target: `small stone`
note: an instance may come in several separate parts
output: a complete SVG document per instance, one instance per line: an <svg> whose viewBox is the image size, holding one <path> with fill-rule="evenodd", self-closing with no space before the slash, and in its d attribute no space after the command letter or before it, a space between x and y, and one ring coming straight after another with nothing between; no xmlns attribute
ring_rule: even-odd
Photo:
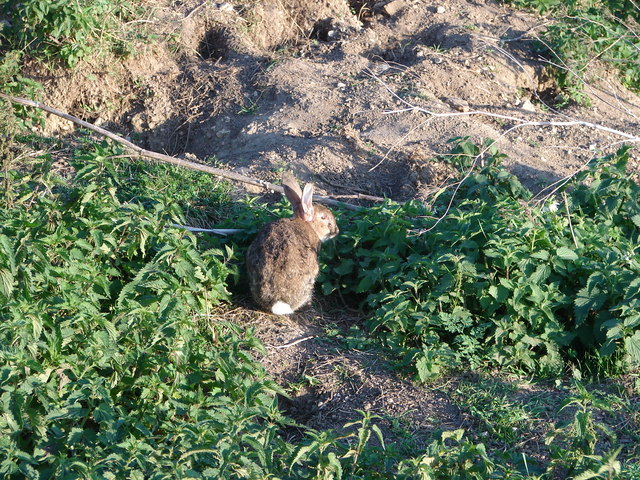
<svg viewBox="0 0 640 480"><path fill-rule="evenodd" d="M436 8L436 12L439 14L442 14L446 12L446 7L445 7L441 5Z"/></svg>
<svg viewBox="0 0 640 480"><path fill-rule="evenodd" d="M439 64L443 63L443 61L441 57L436 57L433 59L433 63L435 64Z"/></svg>
<svg viewBox="0 0 640 480"><path fill-rule="evenodd" d="M255 122L253 122L249 124L244 128L244 133L249 134L247 135L252 135L258 132L258 124Z"/></svg>
<svg viewBox="0 0 640 480"><path fill-rule="evenodd" d="M453 97L451 97L446 100L449 105L456 110L460 112L468 112L470 109L468 102L462 99Z"/></svg>
<svg viewBox="0 0 640 480"><path fill-rule="evenodd" d="M536 112L536 108L534 104L528 99L527 99L522 103L523 104L519 107L523 110L535 113Z"/></svg>
<svg viewBox="0 0 640 480"><path fill-rule="evenodd" d="M393 0L383 6L382 10L385 14L389 16L393 16L405 6L404 0Z"/></svg>
<svg viewBox="0 0 640 480"><path fill-rule="evenodd" d="M344 84L346 83L341 82L337 83L337 87L341 89L345 88L348 85Z"/></svg>
<svg viewBox="0 0 640 480"><path fill-rule="evenodd" d="M215 5L219 10L229 12L235 11L234 10L233 6L229 3L227 2L223 2L225 3L219 3Z"/></svg>
<svg viewBox="0 0 640 480"><path fill-rule="evenodd" d="M219 138L222 138L228 136L231 132L229 129L223 128L216 132L216 136Z"/></svg>

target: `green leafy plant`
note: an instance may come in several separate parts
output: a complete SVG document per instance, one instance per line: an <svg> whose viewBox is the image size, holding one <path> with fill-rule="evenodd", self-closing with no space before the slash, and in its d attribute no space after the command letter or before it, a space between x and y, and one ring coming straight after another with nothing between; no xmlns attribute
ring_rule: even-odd
<svg viewBox="0 0 640 480"><path fill-rule="evenodd" d="M594 415L595 411L612 412L615 406L602 396L587 390L580 382L575 382L576 393L572 395L563 403L561 410L574 409L573 415L569 421L560 424L548 436L546 442L550 446L553 460L549 467L552 471L561 472L568 477L580 479L600 478L605 479L625 479L622 464L617 458L621 452L621 447L602 453L598 453L596 447L598 442L603 442L613 440L613 433L605 423L596 420Z"/></svg>
<svg viewBox="0 0 640 480"><path fill-rule="evenodd" d="M32 99L37 99L42 91L42 85L35 81L20 74L20 65L22 54L18 51L14 50L6 53L0 62L0 91L8 95L15 96L25 96ZM6 118L2 121L8 128L15 129L27 127L32 127L36 125L42 125L44 121L44 116L40 110L33 109L17 104L11 104L3 98L0 102L3 107L3 111L13 111L16 118L14 122L12 118Z"/></svg>
<svg viewBox="0 0 640 480"><path fill-rule="evenodd" d="M191 226L208 226L234 215L229 195L230 185L208 174L165 164L132 159L124 154L120 146L104 141L98 143L84 139L85 144L75 154L74 165L82 166L82 176L87 175L92 179L99 177L113 182L117 196L121 201L128 202L134 201L144 205L151 204L160 199L169 198L180 206Z"/></svg>
<svg viewBox="0 0 640 480"><path fill-rule="evenodd" d="M311 430L282 415L275 396L285 394L252 356L266 353L251 330L229 323L219 311L237 274L236 250L225 242L170 227L185 220L169 178L176 172L151 169L156 179L146 184L140 167L120 163L118 149L106 143L89 142L69 160L77 171L64 179L51 170L54 158L46 154L17 171L13 162L0 173L4 201L0 205L0 475L5 478L160 478L433 479L478 478L542 479L544 472L572 471L576 478L631 478L635 467L615 443L609 453L597 449L602 440L612 439L594 412L600 408L601 396L577 389L564 411L576 408L575 421L559 425L549 443L550 451L570 450L563 458L555 457L546 470L519 451L494 452L490 444L460 430L435 433L436 439L422 449L408 443L401 450L384 439L379 417L366 411L339 430ZM566 218L533 212L521 202L529 193L500 168L495 149L482 168L463 183L464 197L443 192L433 209L442 212L451 200L449 214L432 230L434 212L417 203L381 205L375 212L344 214L340 219L343 233L333 246L335 257L325 256L325 270L335 260L339 275L323 275L323 288L354 296L371 314L368 337L356 326L343 336L346 345L371 347L376 338L394 354L388 357L426 380L438 377L450 364L507 364L505 349L525 352L510 364L535 370L546 366L544 350L529 350L529 337L548 331L549 311L562 334L571 326L596 286L579 295L603 257L622 271L605 301L591 302L581 324L595 326L601 311L614 318L633 314L635 296L623 290L624 270L634 268L628 259L618 264L615 247L635 240L636 187L623 180L624 151L594 166L588 186L574 185L569 204L575 239L567 231ZM477 408L483 401L492 407L483 418L498 438L506 439L509 427L522 424L505 402L485 402L499 396L495 390L469 387L464 393ZM235 221L254 230L267 219L291 213L285 201L268 210L251 201ZM479 148L462 141L451 160L466 172ZM556 349L562 362L587 339L575 334ZM536 287L543 292L567 291L540 316L534 316L545 295L536 296ZM627 337L636 334L631 326L614 343L612 356L624 360ZM520 322L523 338L512 332L502 338L508 315ZM226 190L217 189L218 203L226 204ZM589 234L600 239L594 255ZM549 335L540 341L552 344L556 337ZM601 345L593 337L590 352ZM522 284L526 294L514 294Z"/></svg>
<svg viewBox="0 0 640 480"><path fill-rule="evenodd" d="M567 199L568 217L553 207L551 202L536 208L525 204L531 194L512 176L499 166L502 156L490 145L485 146L484 166L468 175L453 199L453 191L442 192L431 209L412 201L404 205L388 203L367 211L343 215L340 236L324 250L329 265L320 278L325 294L339 289L343 295L353 295L371 314L366 326L425 382L435 378L452 365L503 365L545 374L559 374L569 360L588 357L595 350L603 357L612 356L629 367L640 361L638 345L640 263L638 262L639 188L626 174L627 149L593 162L589 171L576 178ZM480 148L460 138L448 159L466 173L480 152ZM434 226L434 218L447 212L443 219ZM591 184L580 183L590 176Z"/></svg>
<svg viewBox="0 0 640 480"><path fill-rule="evenodd" d="M145 206L121 202L110 179L93 175L94 164L78 172L73 186L57 181L52 190L47 171L27 179L14 177L13 191L22 192L23 203L1 208L0 259L0 396L2 400L0 427L0 471L4 477L42 478L88 476L111 478L160 474L183 477L193 469L202 471L205 478L228 478L230 472L256 472L268 467L269 459L260 453L273 437L276 427L275 392L280 391L252 359L249 351L260 347L254 338L241 336L238 328L210 317L211 307L227 298L226 281L234 273L229 250L199 250L192 235L166 226L183 218L177 207L162 202ZM271 427L260 427L256 418L271 419Z"/></svg>
<svg viewBox="0 0 640 480"><path fill-rule="evenodd" d="M588 103L588 97L584 95L583 87L589 67L595 59L609 64L618 69L621 81L632 90L640 91L640 67L637 61L639 55L640 43L636 34L640 13L637 5L626 0L585 2L574 0L563 2L555 0L513 0L514 4L523 7L536 9L541 13L549 13L555 17L541 37L540 49L548 58L553 66L550 69L559 87L569 94L572 99L582 103Z"/></svg>
<svg viewBox="0 0 640 480"><path fill-rule="evenodd" d="M7 45L14 50L28 50L30 55L50 61L59 60L71 68L80 60L98 51L104 44L118 52L122 43L114 33L121 19L129 15L131 8L126 1L94 0L84 2L59 0L28 0L20 2L4 2L1 13L10 21L3 30L1 35L7 39Z"/></svg>
<svg viewBox="0 0 640 480"><path fill-rule="evenodd" d="M488 379L475 379L474 381L464 382L460 384L455 393L456 402L460 409L467 412L479 421L480 426L493 441L503 442L508 445L516 444L516 440L521 439L532 427L531 416L526 405L514 401L511 397L514 392L510 385L497 381L492 381Z"/></svg>

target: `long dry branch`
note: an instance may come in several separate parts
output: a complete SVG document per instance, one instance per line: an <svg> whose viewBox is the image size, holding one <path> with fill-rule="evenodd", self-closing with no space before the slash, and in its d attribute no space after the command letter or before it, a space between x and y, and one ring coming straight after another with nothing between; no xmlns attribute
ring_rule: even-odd
<svg viewBox="0 0 640 480"><path fill-rule="evenodd" d="M263 188L267 191L285 192L281 186L262 180L225 170L194 162L141 148L128 140L103 128L97 126L37 101L8 95L0 93L0 97L15 103L40 109L75 123L110 139L122 145L136 153L138 157L152 159L177 166L208 173L214 176ZM324 196L314 195L314 200L333 206L346 208L352 210L362 210L364 207L328 198ZM383 200L376 197L370 196L366 199Z"/></svg>

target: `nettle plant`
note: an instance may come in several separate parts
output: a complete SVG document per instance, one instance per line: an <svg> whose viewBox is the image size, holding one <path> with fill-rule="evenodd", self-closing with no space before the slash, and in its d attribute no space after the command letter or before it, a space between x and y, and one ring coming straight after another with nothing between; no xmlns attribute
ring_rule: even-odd
<svg viewBox="0 0 640 480"><path fill-rule="evenodd" d="M255 479L270 478L541 478L516 470L517 459L491 455L482 443L466 438L462 430L445 432L423 450L408 454L385 442L375 416L365 411L342 431L315 431L290 421L279 410L276 395L282 393L251 354L265 351L251 332L228 322L214 308L228 297L226 287L237 274L230 248L205 248L203 239L168 225L185 220L170 188L163 194L152 186L145 198L138 169L115 163L118 151L104 143L89 143L69 161L78 170L71 180L51 174L52 158L46 155L31 165L0 170L3 189L0 207L0 475L4 478L151 478ZM389 346L397 350L426 378L449 360L480 362L489 351L499 355L528 341L512 333L503 343L497 324L510 314L525 326L538 299L529 292L520 314L515 290L527 288L522 269L539 270L523 261L527 256L515 241L508 249L516 253L496 267L499 236L521 227L505 210L521 203L508 200L527 192L493 163L499 155L494 151L486 166L465 185L467 199L458 201L442 227L420 234L406 234L433 222L433 218L416 219L426 208L416 203L380 206L373 214L354 214L336 246L339 274L324 278L324 287L357 294L372 312L369 327ZM594 432L601 430L592 415L592 398L582 394L573 425L559 426L548 442L554 456L551 468L589 473L620 469L613 453L595 457ZM638 195L632 183L618 183L625 152L618 161L602 168L589 188L576 187L573 210L575 232L592 231L576 218L605 201L618 237L633 233L634 218L627 215ZM572 321L607 330L617 352L636 334L631 324L616 341L614 323L598 324L599 312L611 311L619 324L632 316L635 295L622 291L623 274L617 282L618 297L590 306L585 316L573 311L586 306L566 293L549 314L567 314L553 328L569 330ZM545 239L544 249L552 253L537 255L536 261L557 256L577 264L565 238L562 248ZM574 276L574 298L600 298L590 294L589 277ZM243 222L261 224L269 211L247 208ZM456 147L460 163L479 150L464 141ZM558 230L546 237L562 236L562 220L550 215ZM544 356L535 351L529 353L534 369ZM523 242L542 250L541 236ZM565 333L567 345L578 343L578 335ZM618 188L628 189L629 197L621 200ZM611 188L609 197L592 193ZM508 269L505 290L498 290ZM273 211L286 215L284 204ZM612 240L599 235L603 246ZM557 347L562 359L568 349ZM563 275L553 270L546 278ZM543 222L534 215L528 222Z"/></svg>
<svg viewBox="0 0 640 480"><path fill-rule="evenodd" d="M424 381L437 377L444 367L458 365L502 365L544 374L560 374L567 361L590 361L602 357L613 358L618 366L640 364L640 257L638 253L640 220L639 187L626 173L628 151L625 147L613 155L593 161L589 169L564 187L567 203L557 210L554 199L539 207L528 204L531 193L499 165L503 156L487 144L482 166L467 178L452 200L453 189L442 193L431 208L414 202L400 205L389 202L368 211L342 214L341 234L324 253L330 274L320 276L325 294L337 290L353 296L371 314L366 325ZM459 166L461 173L468 171L481 148L463 139L457 139L452 155L441 159ZM443 214L451 199L453 203L443 220L434 226L435 218Z"/></svg>
<svg viewBox="0 0 640 480"><path fill-rule="evenodd" d="M213 306L228 297L226 285L236 268L228 261L233 252L216 249L201 250L191 234L167 226L184 218L174 204L157 201L145 204L120 202L113 181L98 172L102 161L87 161L70 184L50 174L46 164L23 176L10 169L0 213L0 462L0 475L6 478L124 478L185 478L192 469L208 473L202 478L226 478L231 471L261 472L270 458L255 445L268 445L276 431L275 393L280 391L248 352L259 347L257 340L224 321L213 321L209 315Z"/></svg>
<svg viewBox="0 0 640 480"><path fill-rule="evenodd" d="M554 15L551 23L541 35L539 45L541 53L550 59L553 65L549 70L560 88L576 101L586 104L589 100L583 89L585 80L589 80L588 67L595 58L611 65L618 70L621 82L634 91L640 90L640 67L637 62L638 50L637 26L640 21L640 10L634 1L620 0L596 0L588 3L577 0L562 1L554 0L504 0L518 6L536 9L540 13Z"/></svg>
<svg viewBox="0 0 640 480"><path fill-rule="evenodd" d="M117 38L116 32L121 21L129 15L133 7L123 0L92 0L83 2L60 0L25 0L20 2L6 2L0 7L0 11L9 22L0 31L0 36L6 38L9 47L19 50L26 50L35 57L47 60L59 60L71 68L82 59L98 51L105 46L115 52L126 49L125 42Z"/></svg>

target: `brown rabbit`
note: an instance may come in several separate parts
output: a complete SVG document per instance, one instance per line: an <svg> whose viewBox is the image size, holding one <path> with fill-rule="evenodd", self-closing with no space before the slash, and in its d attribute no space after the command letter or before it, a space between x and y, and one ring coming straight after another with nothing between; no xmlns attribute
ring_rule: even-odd
<svg viewBox="0 0 640 480"><path fill-rule="evenodd" d="M306 184L303 193L294 177L289 173L284 173L282 182L286 197L293 204L294 218L277 220L266 225L261 229L247 251L246 262L250 285L250 290L254 300L260 307L275 314L290 314L310 302L319 268L317 257L321 243L337 235L338 229L334 216L325 206L312 204L313 184Z"/></svg>

